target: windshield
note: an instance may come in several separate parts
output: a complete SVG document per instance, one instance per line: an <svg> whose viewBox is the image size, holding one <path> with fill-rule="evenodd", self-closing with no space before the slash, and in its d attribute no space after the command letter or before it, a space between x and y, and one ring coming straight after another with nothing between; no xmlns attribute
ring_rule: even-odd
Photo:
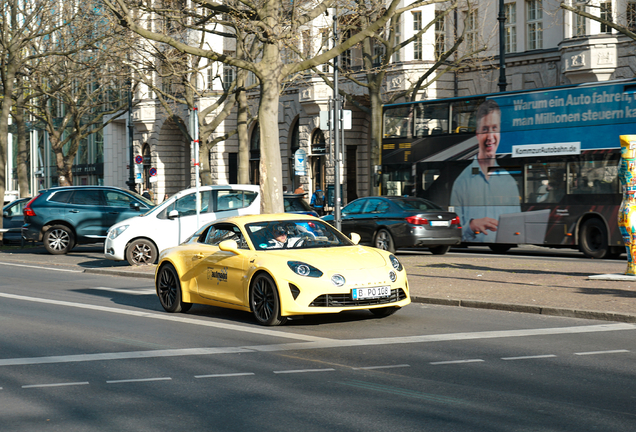
<svg viewBox="0 0 636 432"><path fill-rule="evenodd" d="M342 246L350 246L354 244L345 236L329 225L320 221L308 220L285 220L281 221L258 222L246 225L247 232L256 250L283 249L296 249L319 248Z"/></svg>
<svg viewBox="0 0 636 432"><path fill-rule="evenodd" d="M403 199L397 199L393 201L403 210L444 210L439 206L429 201L423 199L417 198L405 198Z"/></svg>

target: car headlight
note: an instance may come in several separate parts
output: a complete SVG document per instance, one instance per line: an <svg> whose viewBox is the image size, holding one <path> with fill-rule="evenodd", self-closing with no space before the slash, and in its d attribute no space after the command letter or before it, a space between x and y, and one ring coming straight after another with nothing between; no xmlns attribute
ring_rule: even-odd
<svg viewBox="0 0 636 432"><path fill-rule="evenodd" d="M397 274L393 271L391 270L389 273L389 277L392 282L395 282L397 279Z"/></svg>
<svg viewBox="0 0 636 432"><path fill-rule="evenodd" d="M390 255L390 259L391 263L395 270L400 271L404 270L402 265L399 261L394 255Z"/></svg>
<svg viewBox="0 0 636 432"><path fill-rule="evenodd" d="M322 276L323 272L316 268L310 265L303 262L295 261L288 261L288 265L292 271L301 276L311 277L318 278Z"/></svg>
<svg viewBox="0 0 636 432"><path fill-rule="evenodd" d="M108 231L108 238L112 240L116 238L126 230L129 226L130 225L122 225Z"/></svg>

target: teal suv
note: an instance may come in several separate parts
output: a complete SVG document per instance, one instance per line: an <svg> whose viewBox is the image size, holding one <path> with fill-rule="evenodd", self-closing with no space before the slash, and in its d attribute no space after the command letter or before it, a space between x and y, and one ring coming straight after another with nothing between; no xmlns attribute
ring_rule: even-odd
<svg viewBox="0 0 636 432"><path fill-rule="evenodd" d="M106 239L108 229L115 223L147 212L155 206L151 201L131 191L114 187L100 186L71 186L52 188L44 191L27 203L23 211L25 223L22 228L22 235L25 239L38 242L42 241L47 251L52 254L65 254L78 244L102 242Z"/></svg>

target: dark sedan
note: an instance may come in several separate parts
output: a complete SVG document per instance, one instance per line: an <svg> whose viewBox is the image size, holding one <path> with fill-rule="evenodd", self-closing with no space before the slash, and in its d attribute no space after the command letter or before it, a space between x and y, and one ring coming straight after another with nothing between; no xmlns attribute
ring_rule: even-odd
<svg viewBox="0 0 636 432"><path fill-rule="evenodd" d="M31 198L21 198L3 206L3 240L5 244L12 243L21 243L22 237L21 229L24 223L23 209L26 204Z"/></svg>
<svg viewBox="0 0 636 432"><path fill-rule="evenodd" d="M370 244L378 248L392 252L399 248L418 247L426 247L434 254L440 255L446 253L452 245L460 244L462 231L459 218L455 213L446 211L433 202L419 198L409 197L386 196L360 198L348 204L341 212L341 231L349 237L353 231L361 236L361 243ZM333 214L322 218L333 225Z"/></svg>

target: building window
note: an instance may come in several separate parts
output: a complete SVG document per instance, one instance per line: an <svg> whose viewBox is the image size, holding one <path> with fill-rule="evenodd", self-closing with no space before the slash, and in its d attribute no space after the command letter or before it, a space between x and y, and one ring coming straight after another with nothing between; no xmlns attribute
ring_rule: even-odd
<svg viewBox="0 0 636 432"><path fill-rule="evenodd" d="M322 29L320 30L321 38L321 54L326 52L329 50L330 42L329 44L330 34L328 29ZM327 73L329 72L329 63L324 63L322 66L322 72Z"/></svg>
<svg viewBox="0 0 636 432"><path fill-rule="evenodd" d="M440 59L445 52L445 21L446 17L441 10L436 10L435 13L436 17L435 28L435 57L437 60Z"/></svg>
<svg viewBox="0 0 636 432"><path fill-rule="evenodd" d="M234 67L231 66L226 64L223 64L223 78L222 82L224 90L228 90L234 81L235 79L235 71Z"/></svg>
<svg viewBox="0 0 636 432"><path fill-rule="evenodd" d="M600 18L613 23L612 10L612 2L604 2L600 4ZM612 33L612 28L606 24L601 23L601 33Z"/></svg>
<svg viewBox="0 0 636 432"><path fill-rule="evenodd" d="M465 30L466 38L466 48L468 52L475 51L477 46L477 24L478 10L474 9L466 12L465 20L466 32Z"/></svg>
<svg viewBox="0 0 636 432"><path fill-rule="evenodd" d="M636 31L636 2L629 2L628 4L627 2L626 13L626 25L628 29L632 31Z"/></svg>
<svg viewBox="0 0 636 432"><path fill-rule="evenodd" d="M513 53L517 51L517 45L516 22L516 3L509 3L504 5L504 11L506 19L505 24L505 53Z"/></svg>
<svg viewBox="0 0 636 432"><path fill-rule="evenodd" d="M401 21L400 16L399 16L394 19L394 30L393 28L394 36L394 47L398 47L401 42ZM393 55L393 61L395 62L399 62L401 61L400 52L397 48Z"/></svg>
<svg viewBox="0 0 636 432"><path fill-rule="evenodd" d="M587 18L577 13L574 14L573 31L573 36L583 36L587 34L586 25ZM585 5L578 5L574 7L576 7L577 11L582 12L586 12L586 8Z"/></svg>
<svg viewBox="0 0 636 432"><path fill-rule="evenodd" d="M527 18L527 50L543 49L542 38L542 7L541 0L526 0Z"/></svg>
<svg viewBox="0 0 636 432"><path fill-rule="evenodd" d="M415 39L413 43L414 56L414 60L423 60L423 50L422 37L421 35ZM416 11L412 13L413 17L413 31L414 35L415 35L422 30L422 11Z"/></svg>

